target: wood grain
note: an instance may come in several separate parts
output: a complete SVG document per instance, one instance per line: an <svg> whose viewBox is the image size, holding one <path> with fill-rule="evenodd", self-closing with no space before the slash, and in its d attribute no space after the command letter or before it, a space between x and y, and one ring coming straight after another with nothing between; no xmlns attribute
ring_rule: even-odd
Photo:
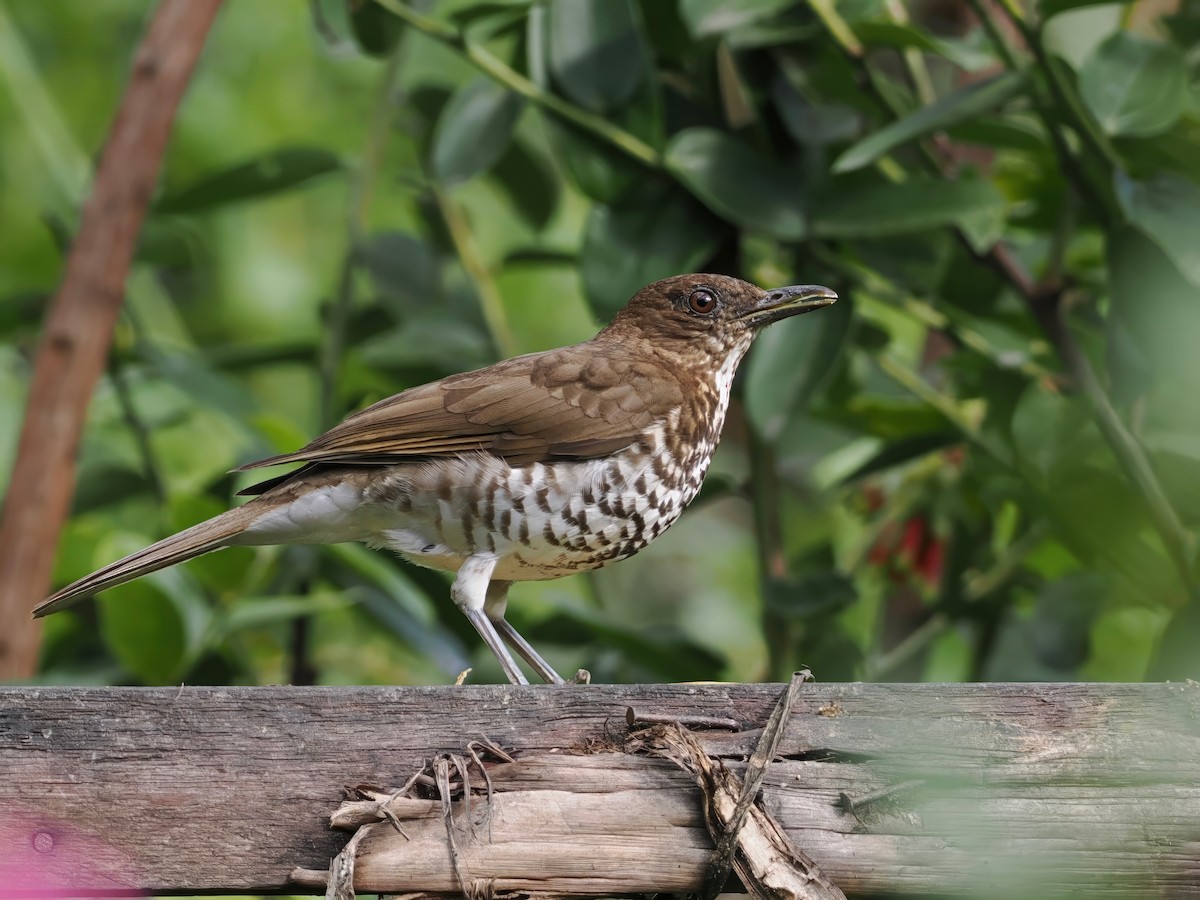
<svg viewBox="0 0 1200 900"><path fill-rule="evenodd" d="M734 763L748 753L782 688L778 685L718 685L412 688L0 688L0 876L23 872L40 887L96 893L142 888L157 893L283 891L293 868L323 869L348 837L327 828L344 786L364 782L395 788L439 751L457 751L482 735L516 752L517 763L493 767L499 818L540 826L506 849L506 879L529 890L580 861L594 863L597 892L644 889L655 871L675 871L675 884L704 869L710 847L691 777L662 762L612 753L577 754L622 741L627 707L653 715L730 717L749 726L742 733L701 732L705 749ZM960 893L982 888L1048 894L1085 890L1139 896L1200 896L1200 686L1193 684L1115 685L886 685L805 684L764 787L765 804L795 840L845 892ZM395 865L417 890L448 890L445 864L417 885L421 857L400 847ZM861 799L901 784L902 791L848 811L841 795ZM442 821L430 819L430 846L444 847Z"/></svg>

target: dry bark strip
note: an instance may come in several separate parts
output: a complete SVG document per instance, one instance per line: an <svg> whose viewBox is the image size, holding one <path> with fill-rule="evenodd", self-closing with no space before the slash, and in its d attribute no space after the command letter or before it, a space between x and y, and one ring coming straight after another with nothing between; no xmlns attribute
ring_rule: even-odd
<svg viewBox="0 0 1200 900"><path fill-rule="evenodd" d="M75 456L89 402L102 370L125 293L125 284L145 212L151 200L174 117L221 0L162 0L135 55L129 83L99 162L92 193L83 206L80 227L67 261L64 279L46 313L15 462L0 518L0 681L28 677L35 671L39 647L39 627L28 616L32 605L47 594L59 533L68 511L75 480Z"/></svg>
<svg viewBox="0 0 1200 900"><path fill-rule="evenodd" d="M463 896L485 898L498 894L533 893L488 867L485 845L520 842L528 835L497 833L491 820L497 803L507 805L508 794L497 795L481 750L511 765L517 760L492 743L474 742L466 747L470 758L446 753L410 778L402 788L388 793L360 787L354 793L361 798L346 802L330 819L334 827L350 827L356 832L342 852L331 862L325 883L327 900L354 900L358 883L366 890L388 893L436 890L452 879ZM715 847L704 870L685 889L688 894L712 899L723 889L731 866L755 900L846 900L845 896L819 869L815 862L792 843L782 828L756 799L767 770L777 751L800 686L812 677L807 670L797 673L781 695L740 780L722 761L709 758L697 737L677 722L640 728L625 740L620 750L671 761L695 780L705 823ZM409 859L413 837L402 823L407 818L428 821L436 803L440 807L451 870L435 885L414 883L405 872L396 881L356 878L360 863L368 870L376 868L374 857L382 857L384 868ZM543 886L540 894L593 896L597 890L589 881L597 857L584 854L563 857L558 875ZM472 764L486 788L482 811L472 814ZM323 873L300 869L292 877L306 885L322 884ZM432 779L437 801L420 797ZM637 719L631 708L626 717L632 728Z"/></svg>
<svg viewBox="0 0 1200 900"><path fill-rule="evenodd" d="M0 688L0 885L15 871L38 879L35 887L79 894L141 889L155 893L293 893L288 877L295 867L322 870L347 839L327 827L346 783L395 785L439 754L485 735L514 754L515 763L487 762L494 794L488 867L524 891L548 891L569 861L594 860L587 887L599 895L654 889L684 890L702 880L713 848L692 777L667 761L610 752L624 741L628 707L644 715L736 721L744 730L698 732L706 756L720 758L739 779L780 693L781 685L709 685L409 688ZM875 685L805 683L763 783L763 807L846 894L967 894L978 889L1041 896L1087 891L1137 897L1200 897L1200 684ZM408 873L416 891L456 892L440 803L416 804L399 816L411 839L393 870ZM377 861L358 870L359 885L392 875ZM468 869L478 848L464 832L461 843ZM471 764L481 810L487 788Z"/></svg>

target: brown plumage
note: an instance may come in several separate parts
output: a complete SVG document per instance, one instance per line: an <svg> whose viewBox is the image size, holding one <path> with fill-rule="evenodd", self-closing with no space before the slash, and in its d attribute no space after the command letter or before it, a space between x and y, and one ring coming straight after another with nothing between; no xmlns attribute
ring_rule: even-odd
<svg viewBox="0 0 1200 900"><path fill-rule="evenodd" d="M242 491L256 496L245 505L179 533L65 587L35 608L35 617L50 613L106 588L212 550L235 545L359 541L396 550L417 563L457 572L451 595L496 654L511 681L525 681L503 642L513 647L549 682L562 680L503 618L510 581L552 578L632 555L669 526L698 491L722 427L734 373L757 331L768 322L830 304L837 297L825 287L801 286L765 292L745 282L719 275L686 275L658 282L640 291L601 333L583 344L520 357L401 392L353 415L300 450L251 463L242 469L300 463L300 468Z"/></svg>

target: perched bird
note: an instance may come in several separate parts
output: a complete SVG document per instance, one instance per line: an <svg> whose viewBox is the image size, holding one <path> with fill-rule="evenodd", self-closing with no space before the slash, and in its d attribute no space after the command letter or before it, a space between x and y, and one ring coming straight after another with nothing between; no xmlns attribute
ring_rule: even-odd
<svg viewBox="0 0 1200 900"><path fill-rule="evenodd" d="M45 616L109 587L205 553L231 546L358 542L395 551L414 563L456 573L450 595L494 653L511 683L527 683L506 642L548 683L564 681L505 619L508 589L512 581L552 579L631 557L669 527L698 492L723 428L735 372L759 330L771 322L833 304L837 294L822 286L793 286L764 291L749 283L722 275L694 274L669 278L644 287L591 341L515 358L398 393L353 415L300 450L250 463L241 469L299 463L299 468L244 490L252 500L109 565L65 587L33 609L34 617Z"/></svg>

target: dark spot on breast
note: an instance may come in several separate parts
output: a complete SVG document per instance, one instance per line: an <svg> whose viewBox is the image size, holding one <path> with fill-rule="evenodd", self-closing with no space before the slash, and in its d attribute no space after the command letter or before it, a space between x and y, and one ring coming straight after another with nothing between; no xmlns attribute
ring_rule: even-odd
<svg viewBox="0 0 1200 900"><path fill-rule="evenodd" d="M460 520L464 536L468 544L474 549L474 539L473 534L475 522L477 517L476 510L473 504L468 503L462 507L460 515Z"/></svg>
<svg viewBox="0 0 1200 900"><path fill-rule="evenodd" d="M651 467L656 478L660 481L668 481L670 469L666 453L658 453L653 456L651 462Z"/></svg>
<svg viewBox="0 0 1200 900"><path fill-rule="evenodd" d="M634 532L635 536L640 537L646 533L646 524L643 516L635 510L630 517L630 519L634 526L635 531Z"/></svg>

